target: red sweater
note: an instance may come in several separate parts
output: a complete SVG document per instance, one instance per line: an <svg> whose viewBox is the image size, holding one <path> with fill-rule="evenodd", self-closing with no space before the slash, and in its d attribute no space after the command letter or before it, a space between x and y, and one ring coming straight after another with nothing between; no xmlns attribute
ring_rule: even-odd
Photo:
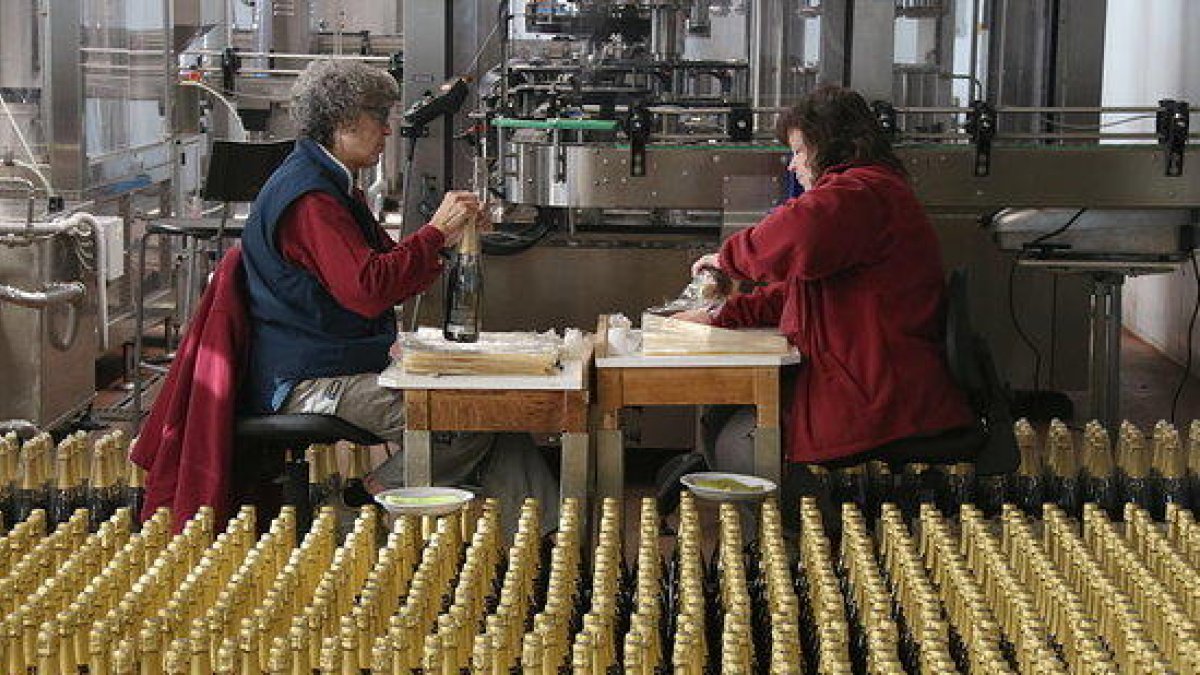
<svg viewBox="0 0 1200 675"><path fill-rule="evenodd" d="M213 506L217 524L223 524L231 513L230 495L237 380L248 349L250 331L240 247L227 250L191 319L161 389L130 453L131 460L147 471L145 482L145 500L141 518L148 519L160 506L172 509L174 531L178 532L203 504Z"/></svg>
<svg viewBox="0 0 1200 675"><path fill-rule="evenodd" d="M444 244L444 235L436 227L426 225L397 244L383 229L379 228L380 239L386 244L384 252L377 251L369 245L349 211L334 196L313 191L297 199L283 215L278 230L279 248L286 260L311 272L338 302L346 308L365 317L374 317L428 288L438 278L443 266L439 253Z"/></svg>
<svg viewBox="0 0 1200 675"><path fill-rule="evenodd" d="M953 384L944 357L944 275L937 238L925 213L903 175L881 165L838 166L827 171L809 191L779 207L756 226L733 235L720 250L720 266L734 276L769 283L756 293L732 298L717 315L716 324L727 327L776 325L807 358L796 377L794 395L785 427L790 461L813 463L837 459L870 450L894 440L971 425L973 416L961 391Z"/></svg>

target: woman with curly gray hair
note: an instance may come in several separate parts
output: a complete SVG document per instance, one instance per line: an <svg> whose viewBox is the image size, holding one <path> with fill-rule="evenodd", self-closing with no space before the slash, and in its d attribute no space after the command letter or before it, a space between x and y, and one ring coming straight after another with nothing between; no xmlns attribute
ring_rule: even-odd
<svg viewBox="0 0 1200 675"><path fill-rule="evenodd" d="M330 413L390 441L401 442L404 426L401 392L380 388L377 374L389 365L389 350L397 336L395 306L428 288L442 273L441 249L456 244L468 222L489 223L477 199L471 192L448 192L430 222L397 243L380 227L355 184L359 172L377 163L390 133L389 112L400 90L389 73L349 59L313 61L294 85L292 115L299 129L295 149L263 187L250 212L242 238L252 335L248 369L242 391L244 413ZM528 436L499 440L493 435L463 435L434 451L433 472L435 483L477 483L487 493L512 503L512 514L525 496L536 496L546 505L557 502L557 485ZM397 486L403 477L398 453L369 477L374 489Z"/></svg>

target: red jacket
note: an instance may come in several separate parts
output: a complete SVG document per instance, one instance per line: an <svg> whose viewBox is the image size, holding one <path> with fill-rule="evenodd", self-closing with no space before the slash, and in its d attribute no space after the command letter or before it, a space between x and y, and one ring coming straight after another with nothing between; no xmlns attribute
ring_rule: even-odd
<svg viewBox="0 0 1200 675"><path fill-rule="evenodd" d="M807 359L797 374L790 413L784 423L790 461L814 463L833 460L875 448L893 440L971 425L973 417L962 392L953 384L944 357L944 275L937 238L924 211L902 174L882 165L842 165L826 171L809 191L777 208L754 227L733 235L720 250L720 266L734 276L770 283L755 293L732 298L717 315L716 324L727 327L777 325Z"/></svg>
<svg viewBox="0 0 1200 675"><path fill-rule="evenodd" d="M145 503L141 518L148 518L158 507L170 507L177 533L202 505L213 505L218 524L230 517L231 467L233 453L235 408L238 376L246 358L249 335L244 271L241 262L241 250L235 246L224 255L191 320L161 390L131 452L131 460L147 471Z"/></svg>

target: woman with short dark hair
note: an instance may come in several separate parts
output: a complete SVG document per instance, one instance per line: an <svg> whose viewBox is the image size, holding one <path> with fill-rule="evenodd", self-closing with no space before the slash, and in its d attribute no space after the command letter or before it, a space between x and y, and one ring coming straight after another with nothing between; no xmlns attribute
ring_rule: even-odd
<svg viewBox="0 0 1200 675"><path fill-rule="evenodd" d="M757 225L729 237L718 253L698 259L695 266L715 265L732 276L766 284L752 293L731 298L715 312L686 312L678 317L724 327L776 326L806 358L797 373L789 414L784 421L787 461L818 464L853 457L899 439L927 435L972 425L974 418L962 392L954 385L943 355L945 280L938 241L930 222L908 182L906 173L861 95L839 86L819 87L780 118L776 133L795 153L789 167L806 191L775 209ZM753 416L742 415L727 424L718 441L715 460L719 468L750 473L753 462L746 439L753 426Z"/></svg>

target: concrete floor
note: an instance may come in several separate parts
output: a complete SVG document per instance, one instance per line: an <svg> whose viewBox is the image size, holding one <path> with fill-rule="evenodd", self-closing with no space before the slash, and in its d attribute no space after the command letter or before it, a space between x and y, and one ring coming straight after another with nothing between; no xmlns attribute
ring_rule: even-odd
<svg viewBox="0 0 1200 675"><path fill-rule="evenodd" d="M1126 331L1122 341L1122 353L1120 415L1141 428L1148 430L1160 419L1170 419L1173 396L1183 371L1182 366L1173 362L1152 346ZM1190 375L1184 387L1177 406L1175 423L1182 433L1193 419L1200 419L1200 354L1195 354ZM1080 392L1076 398L1082 404L1076 408L1081 413L1086 413L1086 392ZM1077 413L1077 421L1087 420L1086 416Z"/></svg>

